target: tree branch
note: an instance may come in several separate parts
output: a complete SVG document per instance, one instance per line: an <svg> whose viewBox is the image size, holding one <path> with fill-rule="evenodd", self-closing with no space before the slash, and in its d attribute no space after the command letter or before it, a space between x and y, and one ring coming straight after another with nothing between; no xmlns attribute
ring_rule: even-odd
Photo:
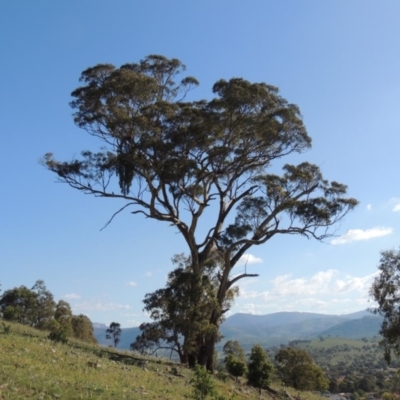
<svg viewBox="0 0 400 400"><path fill-rule="evenodd" d="M236 282L241 279L248 277L257 277L260 275L258 274L252 274L244 273L228 281L228 287L230 287Z"/></svg>

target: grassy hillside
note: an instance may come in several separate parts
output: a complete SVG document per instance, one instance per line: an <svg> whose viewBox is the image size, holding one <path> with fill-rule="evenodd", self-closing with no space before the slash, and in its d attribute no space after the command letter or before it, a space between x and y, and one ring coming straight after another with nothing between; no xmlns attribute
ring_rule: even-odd
<svg viewBox="0 0 400 400"><path fill-rule="evenodd" d="M350 365L356 371L355 364L359 366L364 363L366 367L375 368L383 368L387 365L383 357L383 351L379 346L379 338L376 338L360 340L347 338L330 337L309 341L296 341L292 343L295 347L302 348L308 351L316 362L323 367L327 369L340 365L344 369L349 369Z"/></svg>
<svg viewBox="0 0 400 400"><path fill-rule="evenodd" d="M342 322L342 318L338 316L334 316L329 318L317 318L290 323L272 326L250 326L244 325L240 326L221 326L221 332L224 337L224 342L228 340L238 340L245 350L249 350L254 343L258 343L266 347L277 346L281 344L287 344L290 340L316 338L320 332L324 331Z"/></svg>
<svg viewBox="0 0 400 400"><path fill-rule="evenodd" d="M10 328L9 332L5 332L0 323L0 350L1 354L0 375L0 400L49 399L146 399L192 399L190 381L193 377L192 371L171 362L157 358L143 359L134 354L94 345L90 345L71 339L67 344L55 343L47 339L47 333L38 331L22 325L7 323ZM247 386L244 381L237 383L229 380L225 382L215 379L218 393L226 399L259 399L258 391ZM317 394L303 393L302 400L317 400L322 399ZM261 398L278 400L279 396L274 396L264 391Z"/></svg>

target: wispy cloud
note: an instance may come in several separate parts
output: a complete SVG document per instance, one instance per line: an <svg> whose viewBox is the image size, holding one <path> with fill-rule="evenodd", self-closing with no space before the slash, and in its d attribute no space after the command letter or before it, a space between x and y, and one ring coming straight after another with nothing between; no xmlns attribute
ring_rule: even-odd
<svg viewBox="0 0 400 400"><path fill-rule="evenodd" d="M354 292L362 294L367 294L373 280L378 272L362 277L358 277L340 274L338 270L330 269L326 271L320 271L308 278L292 278L292 274L278 276L270 282L272 286L270 290L260 292L241 289L239 297L247 299L256 298L261 298L266 301L286 300L298 297L298 301L302 301L313 296L332 296L332 298L339 294ZM313 298L313 302L317 301Z"/></svg>
<svg viewBox="0 0 400 400"><path fill-rule="evenodd" d="M247 265L259 263L262 263L263 261L262 259L251 254L247 253L240 258L237 264L238 265L243 265L247 264Z"/></svg>
<svg viewBox="0 0 400 400"><path fill-rule="evenodd" d="M148 277L152 277L153 273L152 275L152 272L149 271L144 274Z"/></svg>
<svg viewBox="0 0 400 400"><path fill-rule="evenodd" d="M371 204L367 204L366 208L369 212L372 208L372 205Z"/></svg>
<svg viewBox="0 0 400 400"><path fill-rule="evenodd" d="M309 278L293 278L291 274L281 275L270 281L271 289L264 291L253 291L241 290L238 300L238 311L253 314L264 314L282 311L300 311L324 313L339 314L344 314L365 309L371 306L369 295L369 289L378 272L368 275L359 277L342 274L336 270L319 271Z"/></svg>
<svg viewBox="0 0 400 400"><path fill-rule="evenodd" d="M333 239L331 242L332 245L339 245L355 241L368 240L374 238L385 236L391 234L394 230L390 227L375 227L370 229L365 230L359 229L350 230L346 233L338 238Z"/></svg>
<svg viewBox="0 0 400 400"><path fill-rule="evenodd" d="M307 296L319 293L326 293L328 286L332 281L334 276L338 274L338 271L333 269L328 269L330 270L318 272L308 279L306 278L301 278L291 279L291 274L279 276L272 280L273 287L272 291L262 297L277 297L298 295L303 296Z"/></svg>
<svg viewBox="0 0 400 400"><path fill-rule="evenodd" d="M334 291L340 293L347 293L353 291L364 292L368 291L372 283L372 280L376 277L379 272L374 273L363 277L354 277L347 274L344 279L339 279L335 281Z"/></svg>
<svg viewBox="0 0 400 400"><path fill-rule="evenodd" d="M131 287L136 287L137 285L137 283L133 281L130 281L126 284Z"/></svg>
<svg viewBox="0 0 400 400"><path fill-rule="evenodd" d="M391 208L393 212L399 212L400 210L400 198L396 197L392 197L388 202L388 204Z"/></svg>
<svg viewBox="0 0 400 400"><path fill-rule="evenodd" d="M79 299L82 297L78 294L74 293L71 293L64 295L63 298L71 300Z"/></svg>
<svg viewBox="0 0 400 400"><path fill-rule="evenodd" d="M77 304L76 303L73 307L74 311L102 311L123 310L128 310L131 308L129 305L125 305L111 302L109 303L103 303L99 301L87 301L89 302L84 302Z"/></svg>

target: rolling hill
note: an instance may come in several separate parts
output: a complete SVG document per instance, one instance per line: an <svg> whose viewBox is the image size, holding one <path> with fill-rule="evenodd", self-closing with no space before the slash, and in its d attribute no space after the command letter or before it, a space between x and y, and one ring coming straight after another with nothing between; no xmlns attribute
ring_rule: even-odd
<svg viewBox="0 0 400 400"><path fill-rule="evenodd" d="M293 340L312 339L322 336L324 337L333 336L356 339L378 336L382 319L364 310L355 313L344 315L329 315L314 313L290 312L281 312L264 315L256 315L241 313L235 314L226 319L221 327L221 332L224 337L222 341L218 344L217 349L221 349L227 340L238 340L245 350L249 350L255 342L267 347L277 346ZM122 329L121 340L118 347L122 349L128 349L140 331L138 327ZM112 344L111 340L106 340L106 332L107 326L103 324L94 324L94 332L99 344L107 346Z"/></svg>

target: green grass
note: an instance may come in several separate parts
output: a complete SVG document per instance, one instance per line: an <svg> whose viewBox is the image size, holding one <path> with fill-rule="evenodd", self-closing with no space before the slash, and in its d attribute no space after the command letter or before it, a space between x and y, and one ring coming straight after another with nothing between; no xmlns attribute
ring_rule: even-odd
<svg viewBox="0 0 400 400"><path fill-rule="evenodd" d="M296 347L305 349L310 353L315 361L320 365L324 367L331 366L335 366L341 364L351 365L355 362L359 362L364 360L364 364L371 366L378 365L383 361L383 351L379 346L379 338L372 338L365 340L348 339L333 337L329 337L322 340L303 341L297 344Z"/></svg>
<svg viewBox="0 0 400 400"><path fill-rule="evenodd" d="M10 332L5 334L0 326L0 400L33 399L74 399L172 399L176 400L192 398L190 381L193 376L192 371L164 359L156 358L142 359L133 353L87 344L70 339L67 344L55 343L49 340L46 333L22 325L6 323L10 326ZM272 398L266 391L260 397L257 390L247 386L244 381L237 383L232 381L222 382L215 379L218 394L227 399L247 399ZM304 393L301 399L318 400L320 396ZM148 361L144 368L142 360Z"/></svg>

